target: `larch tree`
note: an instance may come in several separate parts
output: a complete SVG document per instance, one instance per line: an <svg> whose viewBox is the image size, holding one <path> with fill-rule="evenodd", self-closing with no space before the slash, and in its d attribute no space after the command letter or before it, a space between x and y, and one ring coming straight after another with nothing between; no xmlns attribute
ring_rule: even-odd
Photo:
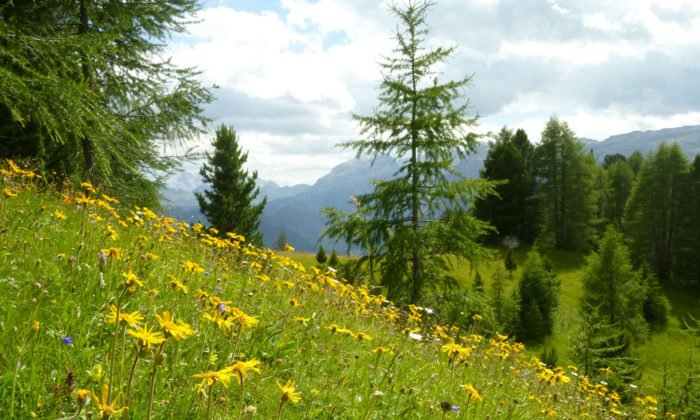
<svg viewBox="0 0 700 420"><path fill-rule="evenodd" d="M47 0L43 1L0 2L0 135L4 140L0 148L0 156L35 159L47 174L58 178L92 182L126 201L158 206L159 176L182 160L165 155L164 148L177 145L202 133L207 120L202 114L202 105L211 100L211 95L197 79L197 71L177 66L164 56L166 41L172 34L183 32L199 6L197 0L178 0L151 2L79 0Z"/></svg>
<svg viewBox="0 0 700 420"><path fill-rule="evenodd" d="M688 197L688 162L680 146L676 143L670 145L662 143L657 150L649 155L642 166L635 182L624 213L623 229L629 241L635 264L649 263L662 282L670 280L678 257L679 238L682 234L683 203Z"/></svg>
<svg viewBox="0 0 700 420"><path fill-rule="evenodd" d="M262 244L262 236L257 230L260 222L259 218L266 204L266 197L255 203L259 190L256 184L257 172L250 173L244 167L248 154L243 152L238 142L238 138L233 128L222 125L216 129L216 137L212 140L213 154L207 154L208 163L204 163L200 171L202 177L205 184L209 184L210 188L201 193L195 193L202 214L206 216L210 223L223 234L229 232L244 236L249 243Z"/></svg>
<svg viewBox="0 0 700 420"><path fill-rule="evenodd" d="M583 282L584 290L580 301L581 325L580 333L574 344L572 353L576 361L581 364L586 374L595 377L601 377L601 369L611 368L611 373L605 375L605 379L611 387L618 388L624 383L636 379L640 372L637 362L632 356L633 344L644 340L649 330L645 317L644 306L652 292L646 283L645 277L640 272L633 269L623 235L611 224L600 241L598 251L589 255L585 269Z"/></svg>
<svg viewBox="0 0 700 420"><path fill-rule="evenodd" d="M382 281L392 298L419 302L425 287L439 281L448 261L445 255L449 253L477 259L482 248L475 242L487 226L462 209L475 195L486 194L492 190L490 183L464 179L454 169L455 160L463 158L474 149L477 136L468 130L477 124L477 117L468 117L469 103L464 96L464 90L471 82L470 76L455 81L439 82L436 66L445 62L454 51L454 47L428 49L426 39L429 31L426 21L427 13L433 3L429 1L410 2L404 8L394 5L391 10L401 23L394 36L397 43L392 55L381 64L383 76L377 106L373 115L353 115L360 127L360 139L342 143L341 148L354 150L358 158L365 156L375 159L379 156L388 155L397 159L401 166L393 179L375 182L373 192L357 197L359 205L368 216L369 237L377 244L382 244Z"/></svg>
<svg viewBox="0 0 700 420"><path fill-rule="evenodd" d="M541 221L540 236L544 242L559 249L586 250L593 244L595 233L594 224L597 212L597 196L594 187L596 165L593 155L585 152L583 143L577 140L574 133L565 122L559 121L558 117L552 117L548 122L542 134L542 140L536 150L535 163L538 203Z"/></svg>

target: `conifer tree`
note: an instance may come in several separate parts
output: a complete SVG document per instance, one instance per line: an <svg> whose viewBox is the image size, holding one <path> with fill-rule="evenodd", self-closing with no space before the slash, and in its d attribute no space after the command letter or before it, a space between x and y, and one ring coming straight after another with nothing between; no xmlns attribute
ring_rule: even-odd
<svg viewBox="0 0 700 420"><path fill-rule="evenodd" d="M275 242L275 249L279 251L283 251L285 250L288 243L286 232L282 231L281 230Z"/></svg>
<svg viewBox="0 0 700 420"><path fill-rule="evenodd" d="M538 181L537 192L541 222L540 236L544 242L560 249L579 250L588 249L594 241L595 233L594 227L597 199L594 188L595 160L592 154L585 152L583 143L577 140L574 133L565 122L560 121L553 115L542 134L542 141L536 150L535 168Z"/></svg>
<svg viewBox="0 0 700 420"><path fill-rule="evenodd" d="M623 228L626 236L630 241L630 249L637 265L647 261L663 283L671 279L678 256L679 239L682 235L683 223L683 202L690 197L687 186L688 166L687 159L677 142L670 145L662 143L656 151L650 154L644 163L635 182L628 202L625 209Z"/></svg>
<svg viewBox="0 0 700 420"><path fill-rule="evenodd" d="M397 159L402 165L393 180L375 181L373 192L357 198L361 207L367 212L370 229L379 239L372 243L385 245L382 254L382 281L392 299L419 302L425 288L439 282L448 262L445 256L448 252L470 258L480 258L481 249L475 240L487 227L467 212L458 210L476 195L493 191L488 183L463 179L454 169L455 159L465 157L475 146L476 136L467 130L477 123L477 117L467 117L468 103L462 92L471 82L470 77L442 83L438 81L436 66L445 62L454 51L454 47L428 49L426 39L429 32L426 20L428 9L434 4L430 1L408 2L405 9L395 5L390 8L401 24L395 35L398 44L393 54L382 63L383 80L380 87L379 103L374 114L369 116L353 115L360 126L362 138L341 144L342 148L353 149L358 157L388 155ZM456 177L458 181L451 181L447 176Z"/></svg>
<svg viewBox="0 0 700 420"><path fill-rule="evenodd" d="M322 265L326 262L328 258L324 248L321 244L315 258L316 258L317 263Z"/></svg>
<svg viewBox="0 0 700 420"><path fill-rule="evenodd" d="M246 240L252 243L262 244L262 235L257 231L260 216L266 203L266 197L254 205L260 189L256 185L257 174L255 170L251 175L244 167L248 154L242 152L235 130L222 124L216 130L216 137L212 140L213 154L207 153L207 159L208 163L204 163L200 171L204 183L209 184L210 188L201 193L195 193L202 214L206 216L210 223L223 234L229 232L245 236Z"/></svg>
<svg viewBox="0 0 700 420"><path fill-rule="evenodd" d="M559 284L554 273L549 268L543 257L537 251L533 251L528 254L528 260L519 285L520 298L518 314L517 336L519 340L538 342L551 333L554 325L554 312L558 304Z"/></svg>
<svg viewBox="0 0 700 420"><path fill-rule="evenodd" d="M495 142L491 145L480 176L484 179L495 181L504 181L496 187L497 195L491 195L475 201L475 212L476 216L491 223L497 231L493 234L499 238L514 236L520 240L529 243L533 242L536 231L536 217L534 203L534 183L526 161L519 148L523 148L529 153L527 136L523 133L518 138L520 143L516 145L512 131L504 127L499 134Z"/></svg>
<svg viewBox="0 0 700 420"><path fill-rule="evenodd" d="M605 322L622 332L629 342L643 339L648 331L644 318L643 306L646 294L642 279L641 274L633 269L630 260L629 251L625 245L623 235L612 226L609 226L599 244L599 251L591 254L588 258L584 276L584 292L582 298L582 312L595 305L600 318L595 322Z"/></svg>
<svg viewBox="0 0 700 420"><path fill-rule="evenodd" d="M340 264L339 258L335 249L333 249L330 257L328 261L329 266L334 268L338 268Z"/></svg>
<svg viewBox="0 0 700 420"><path fill-rule="evenodd" d="M157 206L161 172L172 168L179 160L165 155L163 150L202 133L207 119L202 116L201 105L211 100L211 95L197 80L197 72L192 69L177 67L165 56L165 40L174 33L184 32L186 25L198 8L197 0L141 2L80 0L0 1L0 139L0 157L26 157L36 159L46 172L60 178L91 182L126 202Z"/></svg>

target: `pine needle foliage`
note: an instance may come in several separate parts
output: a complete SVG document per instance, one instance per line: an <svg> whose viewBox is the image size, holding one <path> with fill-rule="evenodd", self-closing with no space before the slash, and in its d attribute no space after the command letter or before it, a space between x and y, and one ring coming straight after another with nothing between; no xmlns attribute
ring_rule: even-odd
<svg viewBox="0 0 700 420"><path fill-rule="evenodd" d="M202 132L207 120L202 114L202 105L212 99L210 92L197 80L198 71L177 66L164 56L166 41L172 34L182 33L199 6L197 0L181 0L149 2L80 0L45 0L0 2L0 133L3 139L0 149L0 157L33 158L41 164L42 171L60 180L68 178L78 182L87 180L126 201L158 206L159 176L183 159L169 156L168 147L179 145Z"/></svg>
<svg viewBox="0 0 700 420"><path fill-rule="evenodd" d="M475 245L476 239L487 227L465 211L454 210L470 202L474 196L491 192L493 187L485 181L463 179L454 169L455 160L464 157L474 149L477 136L468 130L477 124L477 116L467 116L470 108L463 91L471 82L471 75L455 81L439 82L436 66L445 63L456 47L426 48L426 40L430 32L427 22L427 13L434 3L429 1L410 2L404 7L392 5L391 10L400 23L395 35L397 45L392 54L381 63L382 77L377 107L372 115L352 115L361 128L361 138L340 144L341 148L354 150L358 158L365 156L373 159L385 155L396 158L402 165L392 180L376 181L372 192L357 198L359 208L368 215L368 229L364 229L363 236L371 238L374 245L383 244L381 251L383 284L388 288L391 297L416 302L420 300L426 286L439 280L440 272L447 260L440 256L448 252L477 259L481 248ZM335 220L342 223L344 219L335 214Z"/></svg>
<svg viewBox="0 0 700 420"><path fill-rule="evenodd" d="M221 124L216 131L216 137L212 140L213 154L207 154L208 163L204 163L200 171L203 181L211 187L202 193L195 193L201 211L213 226L221 232L233 232L248 238L251 243L262 244L262 236L257 230L260 222L259 218L266 204L266 198L255 204L259 191L256 183L257 171L250 173L244 168L248 156L247 152L243 152L234 129Z"/></svg>

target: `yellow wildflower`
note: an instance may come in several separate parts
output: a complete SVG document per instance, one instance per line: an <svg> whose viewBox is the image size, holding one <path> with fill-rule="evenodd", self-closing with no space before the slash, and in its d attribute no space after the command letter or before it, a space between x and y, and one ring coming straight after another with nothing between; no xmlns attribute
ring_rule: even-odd
<svg viewBox="0 0 700 420"><path fill-rule="evenodd" d="M163 328L166 333L166 337L170 336L171 337L178 341L195 334L194 330L182 320L173 318L169 311L165 311L162 316L157 314L155 315L161 328Z"/></svg>
<svg viewBox="0 0 700 420"><path fill-rule="evenodd" d="M232 377L232 372L227 368L217 371L209 371L204 373L192 375L196 378L201 378L202 380L198 386L201 391L205 385L210 387L217 382L222 384L226 389L229 385Z"/></svg>
<svg viewBox="0 0 700 420"><path fill-rule="evenodd" d="M124 278L124 285L127 286L135 286L135 285L143 287L143 282L141 282L135 274L130 270L127 272L123 272L122 275Z"/></svg>
<svg viewBox="0 0 700 420"><path fill-rule="evenodd" d="M101 252L107 257L112 260L119 260L123 252L120 248L114 247L110 247L106 249L102 249Z"/></svg>
<svg viewBox="0 0 700 420"><path fill-rule="evenodd" d="M464 384L459 386L466 391L468 395L468 401L471 402L481 402L482 398L479 392L470 384Z"/></svg>
<svg viewBox="0 0 700 420"><path fill-rule="evenodd" d="M371 341L372 339L372 337L365 333L361 331L357 333L357 337L359 341Z"/></svg>
<svg viewBox="0 0 700 420"><path fill-rule="evenodd" d="M142 322L144 318L139 311L135 311L131 313L121 312L120 310L119 317L119 322L122 322L127 325L134 327L138 325ZM110 305L110 313L107 314L105 318L105 324L115 324L117 321L117 307L114 305Z"/></svg>
<svg viewBox="0 0 700 420"><path fill-rule="evenodd" d="M53 214L57 220L66 220L67 218L67 216L61 211L57 209L56 209Z"/></svg>
<svg viewBox="0 0 700 420"><path fill-rule="evenodd" d="M108 418L114 415L118 415L129 408L123 407L119 409L115 409L119 399L119 395L116 396L110 404L108 401L109 388L107 384L103 384L101 394L101 398L98 398L95 392L91 393L92 397L92 400L97 407L100 411L100 418Z"/></svg>
<svg viewBox="0 0 700 420"><path fill-rule="evenodd" d="M249 371L254 371L260 373L260 370L256 366L260 365L261 362L255 359L246 362L238 361L232 365L226 368L232 372L236 373L239 384L241 384L247 376Z"/></svg>
<svg viewBox="0 0 700 420"><path fill-rule="evenodd" d="M277 386L281 389L282 393L281 399L282 403L289 401L294 404L297 404L301 399L301 393L296 391L296 385L294 381L289 380L282 386L278 381Z"/></svg>
<svg viewBox="0 0 700 420"><path fill-rule="evenodd" d="M136 340L141 342L141 346L147 350L150 350L151 346L163 343L166 340L161 332L153 332L153 326L149 329L146 327L139 327L135 330L130 329L126 332L136 338Z"/></svg>

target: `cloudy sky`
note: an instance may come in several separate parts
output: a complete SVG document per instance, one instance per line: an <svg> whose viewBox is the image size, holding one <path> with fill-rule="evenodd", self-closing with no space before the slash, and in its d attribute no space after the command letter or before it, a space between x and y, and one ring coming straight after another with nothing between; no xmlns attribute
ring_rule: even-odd
<svg viewBox="0 0 700 420"><path fill-rule="evenodd" d="M427 19L432 31L428 45L457 46L456 52L441 70L441 80L456 79L473 74L473 85L465 92L480 120L479 132L497 131L502 125L525 129L532 140L538 140L548 118L553 114L568 122L578 136L601 140L616 133L700 124L700 0L679 0L439 0L431 10ZM262 178L283 185L310 183L353 155L333 147L337 142L355 138L358 129L350 114L369 114L376 103L381 58L391 53L397 21L383 0L207 0L188 34L174 38L168 48L176 64L199 67L204 83L217 86L216 101L205 108L209 118L235 126L243 148L249 151L249 165Z"/></svg>

